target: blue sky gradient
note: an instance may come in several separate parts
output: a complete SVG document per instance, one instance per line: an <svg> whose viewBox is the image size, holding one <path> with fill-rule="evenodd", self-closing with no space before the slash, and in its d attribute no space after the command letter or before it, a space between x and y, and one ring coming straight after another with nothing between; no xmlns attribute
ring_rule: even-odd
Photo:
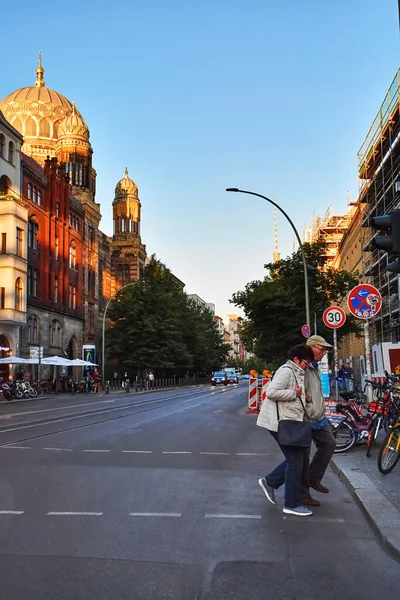
<svg viewBox="0 0 400 600"><path fill-rule="evenodd" d="M142 207L142 237L149 253L155 253L187 286L187 291L216 304L218 314L238 311L227 300L250 281L264 277L263 265L271 260L273 248L273 208L260 199L225 192L225 187L240 187L275 198L293 219L300 231L317 214L323 215L331 203L336 214L346 211L347 189L354 200L357 196L357 154L399 65L398 1L341 0L331 3L313 0L273 2L269 0L155 0L123 2L77 1L39 5L24 0L18 4L19 19L15 20L15 5L2 6L2 21L15 24L11 46L8 34L0 39L0 98L16 89L34 84L38 51L42 50L46 84L74 101L90 127L97 178L97 201L102 204L102 230L112 235L112 203L116 183L123 177L125 166L138 186ZM285 256L292 252L293 237L289 226L278 215L280 252Z"/></svg>

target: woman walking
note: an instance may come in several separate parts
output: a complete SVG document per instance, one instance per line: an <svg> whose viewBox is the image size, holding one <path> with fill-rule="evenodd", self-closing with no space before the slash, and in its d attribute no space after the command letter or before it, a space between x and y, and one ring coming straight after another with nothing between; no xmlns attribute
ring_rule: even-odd
<svg viewBox="0 0 400 600"><path fill-rule="evenodd" d="M286 459L270 473L259 480L259 484L270 502L276 505L275 490L285 483L285 493L283 513L298 516L311 516L313 512L301 504L301 482L308 479L309 458L311 439L311 425L306 424L309 420L312 410L312 403L307 403L304 388L304 373L314 358L312 350L304 344L292 347L289 351L287 362L278 369L267 389L267 399L263 402L256 424L267 429L277 442ZM293 422L299 423L298 427Z"/></svg>

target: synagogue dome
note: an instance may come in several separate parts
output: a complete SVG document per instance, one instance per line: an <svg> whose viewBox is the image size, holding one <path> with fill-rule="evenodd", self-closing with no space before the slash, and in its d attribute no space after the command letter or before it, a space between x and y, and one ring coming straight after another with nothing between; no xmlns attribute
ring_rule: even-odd
<svg viewBox="0 0 400 600"><path fill-rule="evenodd" d="M125 177L119 181L115 189L115 196L127 195L131 195L138 196L138 189L136 183L132 179L128 177L128 170L126 167L125 172Z"/></svg>

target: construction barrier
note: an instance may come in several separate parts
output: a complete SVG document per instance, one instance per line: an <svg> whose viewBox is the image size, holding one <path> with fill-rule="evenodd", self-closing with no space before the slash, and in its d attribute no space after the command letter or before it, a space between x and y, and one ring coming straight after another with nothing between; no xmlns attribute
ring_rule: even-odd
<svg viewBox="0 0 400 600"><path fill-rule="evenodd" d="M250 414L256 414L259 412L258 409L258 379L254 377L250 377L249 380L248 406L247 413Z"/></svg>
<svg viewBox="0 0 400 600"><path fill-rule="evenodd" d="M260 405L266 399L267 395L267 387L270 381L270 379L268 378L263 378L262 380L262 384L260 398Z"/></svg>

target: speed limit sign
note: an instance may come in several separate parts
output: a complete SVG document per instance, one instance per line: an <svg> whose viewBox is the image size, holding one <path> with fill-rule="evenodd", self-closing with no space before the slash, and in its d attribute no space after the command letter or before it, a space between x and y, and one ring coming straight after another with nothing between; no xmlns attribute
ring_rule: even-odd
<svg viewBox="0 0 400 600"><path fill-rule="evenodd" d="M339 328L345 323L346 319L346 315L344 311L341 307L335 306L331 306L324 311L323 316L323 321L326 326L330 328L335 329Z"/></svg>

